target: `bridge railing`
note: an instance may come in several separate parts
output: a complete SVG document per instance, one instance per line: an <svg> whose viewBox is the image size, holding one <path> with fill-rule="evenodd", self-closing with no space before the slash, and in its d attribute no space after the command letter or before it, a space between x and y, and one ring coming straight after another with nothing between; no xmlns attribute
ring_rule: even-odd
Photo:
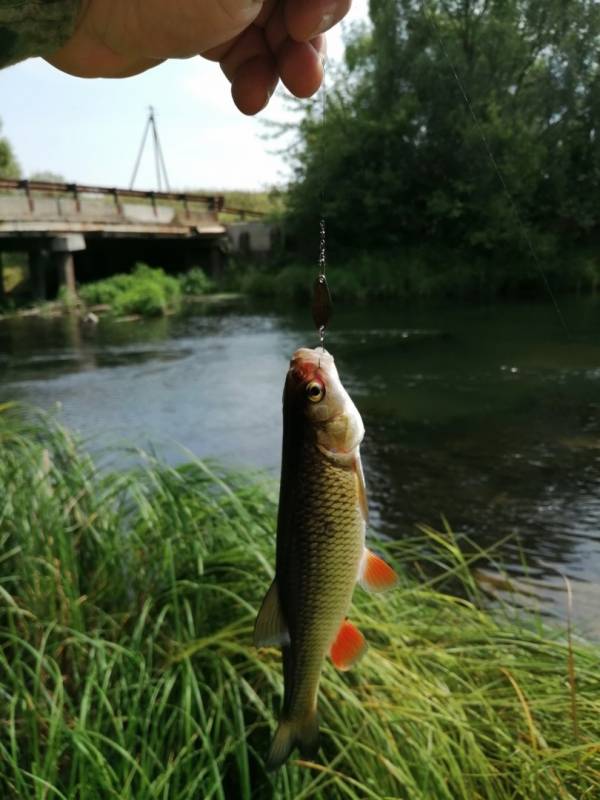
<svg viewBox="0 0 600 800"><path fill-rule="evenodd" d="M115 211L121 216L123 212L123 201L130 199L149 201L152 206L154 215L158 216L158 204L167 201L170 205L174 202L183 204L185 216L191 217L190 206L200 204L208 211L216 214L224 208L224 197L220 195L210 195L192 192L171 192L139 190L71 183L63 183L22 179L0 179L0 193L19 191L26 197L30 214L36 211L36 194L45 197L49 195L68 198L73 202L76 212L81 212L83 196L96 195L112 197L115 205Z"/></svg>

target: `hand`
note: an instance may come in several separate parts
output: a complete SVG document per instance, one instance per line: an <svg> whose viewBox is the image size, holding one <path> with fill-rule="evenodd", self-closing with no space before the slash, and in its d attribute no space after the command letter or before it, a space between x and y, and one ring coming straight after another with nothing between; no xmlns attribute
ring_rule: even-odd
<svg viewBox="0 0 600 800"><path fill-rule="evenodd" d="M297 97L308 97L318 89L323 77L322 58L325 52L324 32L337 23L348 11L352 0L82 0L82 6L74 35L62 48L46 60L67 73L83 77L124 77L140 73L157 65L168 58L187 58L198 54L218 62L231 83L234 102L244 114L255 114L266 106L279 80Z"/></svg>

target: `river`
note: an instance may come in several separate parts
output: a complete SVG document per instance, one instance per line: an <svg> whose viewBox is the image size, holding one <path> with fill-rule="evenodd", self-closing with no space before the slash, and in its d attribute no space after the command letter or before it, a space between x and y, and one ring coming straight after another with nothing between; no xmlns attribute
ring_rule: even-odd
<svg viewBox="0 0 600 800"><path fill-rule="evenodd" d="M567 331L550 304L497 304L489 306L441 306L433 308L376 306L337 309L326 345L336 358L340 374L363 416L367 432L363 448L374 530L391 537L412 535L420 522L440 529L443 515L468 548L497 546L491 559L479 567L482 586L517 605L533 606L563 622L567 615L566 576L573 587L572 615L577 631L600 637L597 609L600 597L600 302L587 299L560 301ZM32 317L0 321L0 399L19 399L47 409L59 405L59 419L88 438L100 459L107 457L105 445L123 445L119 457L123 465L135 458L130 448L154 446L174 463L194 455L219 459L227 464L279 472L282 386L289 356L297 346L317 344L306 309L242 307L189 309L183 315L136 322L102 322L88 327L76 319Z"/></svg>

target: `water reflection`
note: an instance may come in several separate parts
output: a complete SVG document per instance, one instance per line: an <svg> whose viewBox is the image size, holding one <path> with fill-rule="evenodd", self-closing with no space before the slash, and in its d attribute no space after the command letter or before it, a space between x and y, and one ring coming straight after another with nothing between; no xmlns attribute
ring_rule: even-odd
<svg viewBox="0 0 600 800"><path fill-rule="evenodd" d="M486 547L512 533L497 556L513 578L532 583L542 606L564 614L564 573L575 582L575 614L585 628L593 628L600 570L600 400L600 315L597 303L577 301L563 307L571 333L567 337L549 307L508 305L482 308L339 310L327 343L363 416L367 430L364 453L375 527L384 534L401 537L421 521L436 526L444 513L454 528ZM0 323L0 365L3 399L18 398L46 407L61 402L64 422L94 437L99 446L121 440L141 446L161 442L169 459L185 459L178 442L202 457L217 457L233 464L259 466L277 472L280 454L280 403L282 383L289 356L298 345L316 343L305 311L276 314L258 309L214 311L139 323L108 323L87 327L75 320L34 318Z"/></svg>

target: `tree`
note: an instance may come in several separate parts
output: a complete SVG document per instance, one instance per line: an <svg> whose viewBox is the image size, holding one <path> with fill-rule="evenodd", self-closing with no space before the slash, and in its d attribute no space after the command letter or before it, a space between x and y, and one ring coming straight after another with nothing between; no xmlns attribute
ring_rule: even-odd
<svg viewBox="0 0 600 800"><path fill-rule="evenodd" d="M4 137L0 137L0 178L16 178L20 177L21 173L20 167L15 157L11 146L8 140ZM0 133L2 128L1 121L0 122Z"/></svg>
<svg viewBox="0 0 600 800"><path fill-rule="evenodd" d="M429 242L473 254L524 252L532 241L541 254L555 250L566 234L579 240L599 225L597 201L600 191L600 70L597 55L600 44L600 3L586 0L370 0L372 32L358 31L347 50L346 63L329 94L325 114L315 102L299 128L300 141L295 153L295 177L289 194L293 229L316 229L318 213L324 206L332 246L340 250L385 248Z"/></svg>
<svg viewBox="0 0 600 800"><path fill-rule="evenodd" d="M28 178L32 181L41 181L55 183L65 183L66 181L63 175L54 172L49 170L40 170L32 173Z"/></svg>

